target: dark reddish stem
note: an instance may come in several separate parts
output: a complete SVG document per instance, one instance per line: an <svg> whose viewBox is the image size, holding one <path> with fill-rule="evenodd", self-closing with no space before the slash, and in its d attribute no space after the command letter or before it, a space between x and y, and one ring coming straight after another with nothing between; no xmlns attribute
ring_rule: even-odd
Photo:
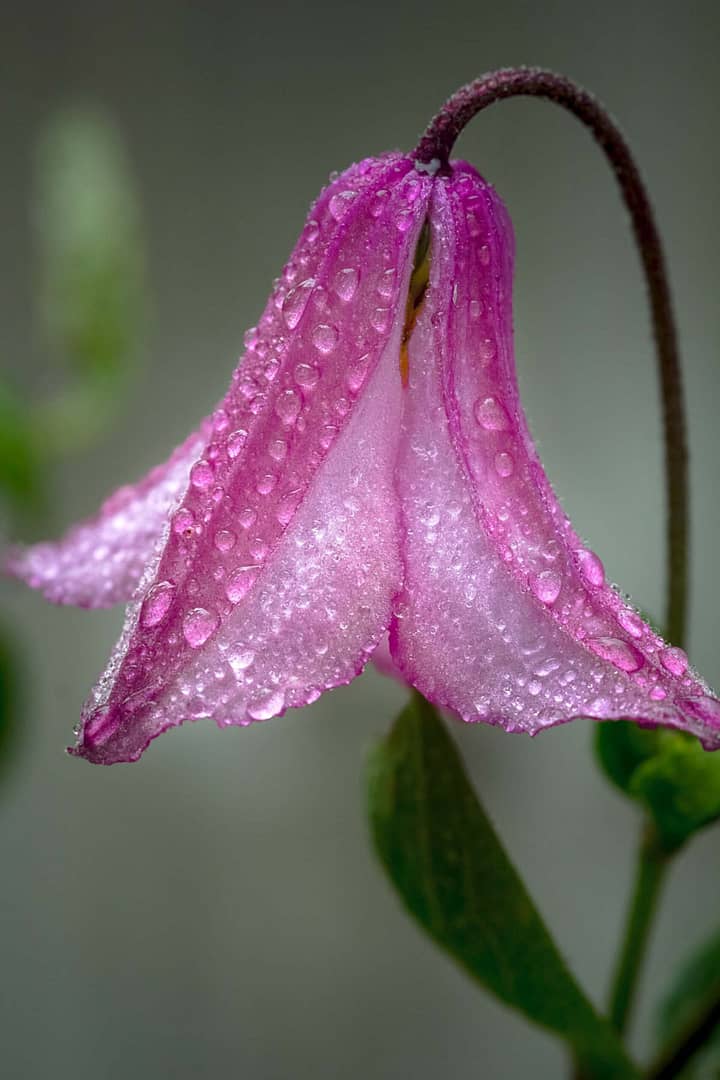
<svg viewBox="0 0 720 1080"><path fill-rule="evenodd" d="M447 102L431 122L413 154L418 163L429 165L436 162L440 172L447 171L450 154L456 140L469 121L484 108L504 98L526 96L545 98L569 110L589 129L611 165L630 216L648 288L657 353L663 412L668 523L667 528L667 563L668 587L665 632L672 641L683 644L687 613L689 521L688 459L684 402L677 334L663 249L651 204L640 173L625 139L603 106L591 95L566 77L539 68L511 68L488 73L457 91Z"/></svg>

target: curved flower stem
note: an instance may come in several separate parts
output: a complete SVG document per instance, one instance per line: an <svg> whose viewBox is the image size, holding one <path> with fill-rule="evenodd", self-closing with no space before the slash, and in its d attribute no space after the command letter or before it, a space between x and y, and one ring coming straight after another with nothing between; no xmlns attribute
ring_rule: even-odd
<svg viewBox="0 0 720 1080"><path fill-rule="evenodd" d="M676 644L683 644L687 606L688 498L686 428L677 336L662 245L649 198L635 161L623 136L605 109L587 92L568 79L546 70L534 68L513 68L488 73L457 91L446 103L427 128L413 155L418 163L446 171L451 150L462 129L481 110L501 99L518 96L531 96L545 98L568 109L589 129L611 165L630 216L647 283L657 352L664 424L667 507L667 554L668 588L665 633Z"/></svg>
<svg viewBox="0 0 720 1080"><path fill-rule="evenodd" d="M654 916L671 855L661 847L654 827L648 823L643 834L638 855L634 885L621 947L612 983L609 1008L609 1019L620 1035L624 1034L630 1018L634 996L643 962L647 949Z"/></svg>

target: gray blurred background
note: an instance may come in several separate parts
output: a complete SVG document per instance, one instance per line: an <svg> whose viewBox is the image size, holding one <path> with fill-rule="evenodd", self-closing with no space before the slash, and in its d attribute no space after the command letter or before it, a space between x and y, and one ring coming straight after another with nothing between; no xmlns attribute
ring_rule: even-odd
<svg viewBox="0 0 720 1080"><path fill-rule="evenodd" d="M2 582L0 603L17 628L29 671L22 743L0 789L0 1069L5 1077L107 1080L236 1076L248 1080L561 1076L565 1065L560 1046L481 993L408 922L371 856L363 810L362 769L365 754L403 700L402 690L372 673L303 711L249 730L218 731L203 722L164 736L137 765L102 770L63 755L85 694L115 641L122 614L53 609L21 587ZM0 13L1 361L29 392L40 391L47 368L32 324L34 271L27 193L36 138L51 109L65 102L94 100L112 110L128 144L144 208L153 319L129 407L94 451L61 466L52 479L58 529L93 510L105 493L162 459L223 393L247 327L255 321L315 195L331 170L390 147L410 147L432 112L458 84L493 66L532 62L562 70L598 93L622 123L648 179L669 253L684 354L691 430L693 505L691 659L712 683L720 683L718 620L720 319L718 6L714 3L489 3L484 0L281 3L35 3L5 0ZM511 210L517 233L516 319L518 359L524 400L549 473L579 529L605 561L608 572L646 610L663 613L663 504L657 392L642 279L613 182L599 153L573 119L544 103L514 100L476 119L459 148L498 188ZM589 727L578 723L533 741L480 727L454 729L475 783L568 958L596 1000L602 1001L628 889L638 821L592 766ZM653 998L678 960L717 923L720 837L717 829L702 836L676 862L648 964L634 1047L649 1045Z"/></svg>

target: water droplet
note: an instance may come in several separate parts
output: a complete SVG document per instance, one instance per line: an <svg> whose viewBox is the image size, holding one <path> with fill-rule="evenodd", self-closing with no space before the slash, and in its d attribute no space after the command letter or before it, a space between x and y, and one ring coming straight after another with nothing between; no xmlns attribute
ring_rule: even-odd
<svg viewBox="0 0 720 1080"><path fill-rule="evenodd" d="M218 408L213 414L212 420L213 422L213 428L216 433L221 434L226 431L229 425L229 420L227 412L223 408Z"/></svg>
<svg viewBox="0 0 720 1080"><path fill-rule="evenodd" d="M395 284L396 272L395 268L391 268L383 272L379 280L377 291L382 298L389 299L393 294Z"/></svg>
<svg viewBox="0 0 720 1080"><path fill-rule="evenodd" d="M482 302L478 299L471 299L469 306L470 315L471 319L475 321L479 319L482 313L483 307Z"/></svg>
<svg viewBox="0 0 720 1080"><path fill-rule="evenodd" d="M486 430L495 431L506 430L509 426L509 419L506 411L502 404L494 397L487 397L476 401L474 408L475 420Z"/></svg>
<svg viewBox="0 0 720 1080"><path fill-rule="evenodd" d="M682 676L686 671L688 667L688 658L684 651L678 647L671 647L664 650L660 653L660 659L663 667L671 674L677 676Z"/></svg>
<svg viewBox="0 0 720 1080"><path fill-rule="evenodd" d="M515 465L513 457L508 452L502 452L497 454L494 460L495 469L499 476L506 478L513 474Z"/></svg>
<svg viewBox="0 0 720 1080"><path fill-rule="evenodd" d="M277 375L280 368L280 360L276 358L271 358L264 367L263 372L265 379L269 382L273 382Z"/></svg>
<svg viewBox="0 0 720 1080"><path fill-rule="evenodd" d="M328 424L323 427L320 436L319 442L322 449L327 450L331 447L338 433L338 429L336 426Z"/></svg>
<svg viewBox="0 0 720 1080"><path fill-rule="evenodd" d="M317 386L320 374L319 370L315 367L306 363L298 363L294 370L294 377L297 384L305 390L312 390Z"/></svg>
<svg viewBox="0 0 720 1080"><path fill-rule="evenodd" d="M619 625L628 633L633 637L638 638L642 637L645 629L645 625L642 619L638 614L631 610L625 609L619 613L618 618Z"/></svg>
<svg viewBox="0 0 720 1080"><path fill-rule="evenodd" d="M238 516L238 523L240 527L246 530L250 528L255 522L257 518L257 512L251 507L247 507L240 512Z"/></svg>
<svg viewBox="0 0 720 1080"><path fill-rule="evenodd" d="M257 578L260 568L256 565L244 565L237 568L231 575L227 582L225 591L227 598L232 604L237 604L244 598Z"/></svg>
<svg viewBox="0 0 720 1080"><path fill-rule="evenodd" d="M260 537L257 537L250 541L248 549L252 558L258 562L262 562L266 557L269 549L268 545L264 539Z"/></svg>
<svg viewBox="0 0 720 1080"><path fill-rule="evenodd" d="M292 518L302 497L302 490L298 488L286 494L280 501L277 508L276 515L279 522L284 526L288 524Z"/></svg>
<svg viewBox="0 0 720 1080"><path fill-rule="evenodd" d="M370 318L371 325L379 333L384 333L388 329L390 317L390 308L378 307L372 311Z"/></svg>
<svg viewBox="0 0 720 1080"><path fill-rule="evenodd" d="M353 299L358 287L359 279L359 274L357 269L353 268L345 268L338 272L335 279L334 290L341 300L348 302Z"/></svg>
<svg viewBox="0 0 720 1080"><path fill-rule="evenodd" d="M650 699L658 701L663 700L667 697L667 693L663 687L659 686L654 686L650 691Z"/></svg>
<svg viewBox="0 0 720 1080"><path fill-rule="evenodd" d="M291 389L287 389L280 394L276 402L275 409L276 413L283 422L289 426L293 424L297 418L301 407L301 401L297 393Z"/></svg>
<svg viewBox="0 0 720 1080"><path fill-rule="evenodd" d="M480 249L479 255L481 264L485 266L489 265L491 258L489 247L486 245L482 245Z"/></svg>
<svg viewBox="0 0 720 1080"><path fill-rule="evenodd" d="M324 355L330 354L336 348L339 338L339 332L337 326L326 324L319 324L314 329L312 335L312 341L315 348Z"/></svg>
<svg viewBox="0 0 720 1080"><path fill-rule="evenodd" d="M247 432L243 429L237 429L228 436L227 445L227 449L228 457L232 460L236 459L241 452L247 440Z"/></svg>
<svg viewBox="0 0 720 1080"><path fill-rule="evenodd" d="M158 625L163 619L169 610L175 590L175 585L169 581L160 581L150 589L143 600L140 616L141 627L148 628Z"/></svg>
<svg viewBox="0 0 720 1080"><path fill-rule="evenodd" d="M382 214L387 202L388 195L388 191L384 189L381 189L376 192L375 199L370 211L373 217L377 218Z"/></svg>
<svg viewBox="0 0 720 1080"><path fill-rule="evenodd" d="M410 229L413 223L414 216L412 211L407 209L399 212L396 217L395 224L399 232L404 233Z"/></svg>
<svg viewBox="0 0 720 1080"><path fill-rule="evenodd" d="M275 439L270 442L268 449L269 456L278 463L284 462L288 450L287 443L281 439Z"/></svg>
<svg viewBox="0 0 720 1080"><path fill-rule="evenodd" d="M339 222L344 218L352 203L358 195L354 190L346 190L332 196L329 203L329 207L330 213L335 220Z"/></svg>
<svg viewBox="0 0 720 1080"><path fill-rule="evenodd" d="M236 675L240 672L247 670L253 664L255 657L255 652L250 649L242 649L229 655L228 662Z"/></svg>
<svg viewBox="0 0 720 1080"><path fill-rule="evenodd" d="M478 349L480 361L483 366L487 365L492 361L496 354L496 346L494 340L487 338L481 341Z"/></svg>
<svg viewBox="0 0 720 1080"><path fill-rule="evenodd" d="M291 330L296 328L306 309L315 282L314 278L308 278L288 291L282 306L283 317L287 326Z"/></svg>
<svg viewBox="0 0 720 1080"><path fill-rule="evenodd" d="M320 233L320 228L318 222L311 219L306 225L303 238L309 246L313 246L316 242Z"/></svg>
<svg viewBox="0 0 720 1080"><path fill-rule="evenodd" d="M588 645L597 656L612 663L621 670L630 673L638 670L644 665L644 656L633 646L620 639L604 636L588 640Z"/></svg>
<svg viewBox="0 0 720 1080"><path fill-rule="evenodd" d="M543 603L547 605L552 605L558 597L562 587L562 577L556 570L545 570L533 576L530 582L531 588L536 597Z"/></svg>
<svg viewBox="0 0 720 1080"><path fill-rule="evenodd" d="M346 382L349 390L353 393L357 393L362 386L367 376L370 362L370 354L368 353L354 362L349 368L346 374Z"/></svg>
<svg viewBox="0 0 720 1080"><path fill-rule="evenodd" d="M183 634L188 644L193 648L197 648L203 645L219 626L219 619L217 615L202 607L197 607L188 612L183 621Z"/></svg>
<svg viewBox="0 0 720 1080"><path fill-rule="evenodd" d="M195 521L194 514L189 510L185 508L180 508L174 515L172 521L172 528L174 533L178 534L182 534L188 537L194 533Z"/></svg>
<svg viewBox="0 0 720 1080"><path fill-rule="evenodd" d="M215 475L213 467L208 461L200 460L193 465L190 471L190 479L193 486L200 490L205 490L214 483Z"/></svg>
<svg viewBox="0 0 720 1080"><path fill-rule="evenodd" d="M581 574L586 584L594 588L598 588L604 585L605 581L605 573L603 564L599 557L592 551L588 549L582 548L574 551L574 556Z"/></svg>
<svg viewBox="0 0 720 1080"><path fill-rule="evenodd" d="M266 495L270 494L277 484L277 477L273 474L268 473L261 476L258 480L256 486L257 492L261 495Z"/></svg>
<svg viewBox="0 0 720 1080"><path fill-rule="evenodd" d="M678 706L686 712L692 717L712 725L716 727L720 727L720 701L708 695L703 695L698 697L681 699L677 702Z"/></svg>
<svg viewBox="0 0 720 1080"><path fill-rule="evenodd" d="M542 683L534 678L528 683L527 687L528 693L532 696L537 696L541 692L542 688Z"/></svg>
<svg viewBox="0 0 720 1080"><path fill-rule="evenodd" d="M235 533L227 529L222 529L216 533L214 542L216 547L220 552L225 553L232 549L236 542L236 537Z"/></svg>
<svg viewBox="0 0 720 1080"><path fill-rule="evenodd" d="M250 717L255 720L267 720L277 715L282 709L284 705L284 694L280 691L275 691L255 699L248 704L247 712Z"/></svg>

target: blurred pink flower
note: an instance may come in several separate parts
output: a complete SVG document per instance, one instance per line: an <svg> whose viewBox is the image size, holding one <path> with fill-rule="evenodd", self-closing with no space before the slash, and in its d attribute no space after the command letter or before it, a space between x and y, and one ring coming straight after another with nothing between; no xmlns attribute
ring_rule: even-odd
<svg viewBox="0 0 720 1080"><path fill-rule="evenodd" d="M406 681L432 701L470 721L482 720L532 734L575 717L630 718L692 732L709 748L720 746L720 704L689 667L683 651L668 646L606 581L602 563L574 532L544 474L519 401L512 345L511 291L513 244L510 220L495 191L464 162L442 175L397 154L356 164L323 191L279 280L218 410L169 459L137 485L119 490L94 518L71 529L63 539L13 552L9 569L55 602L97 607L130 599L123 635L83 712L75 753L100 764L136 760L155 736L185 720L210 716L221 726L264 720L315 700L325 690L352 680L388 641L393 662ZM429 256L418 250L429 236Z"/></svg>

